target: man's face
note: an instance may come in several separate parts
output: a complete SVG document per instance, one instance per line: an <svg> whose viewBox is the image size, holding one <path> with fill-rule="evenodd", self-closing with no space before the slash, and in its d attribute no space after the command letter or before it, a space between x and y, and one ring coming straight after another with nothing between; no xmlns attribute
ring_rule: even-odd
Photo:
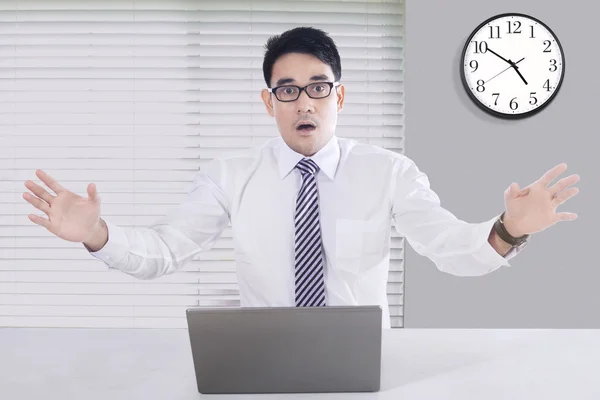
<svg viewBox="0 0 600 400"><path fill-rule="evenodd" d="M331 138L335 132L337 121L337 113L342 110L344 99L344 86L332 87L331 93L327 97L315 99L308 96L305 90L301 92L300 96L296 101L284 102L280 101L265 89L262 90L261 95L270 116L275 118L280 134L288 146L295 151L306 156L311 156L320 150ZM271 82L271 87L286 85L294 85L302 87L312 83L323 82L334 82L334 76L331 67L310 54L289 53L278 58L273 67ZM320 85L312 94L322 90L327 85ZM302 127L303 122L315 127ZM288 90L289 94L294 90Z"/></svg>

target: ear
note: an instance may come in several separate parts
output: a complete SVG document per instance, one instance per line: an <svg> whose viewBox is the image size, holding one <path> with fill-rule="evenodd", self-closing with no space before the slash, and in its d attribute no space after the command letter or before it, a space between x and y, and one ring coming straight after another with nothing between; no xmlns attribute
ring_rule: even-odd
<svg viewBox="0 0 600 400"><path fill-rule="evenodd" d="M337 101L337 111L340 112L343 110L345 95L345 89L344 85L339 85L341 86L336 87Z"/></svg>
<svg viewBox="0 0 600 400"><path fill-rule="evenodd" d="M271 117L274 117L274 114L273 105L271 93L269 93L267 89L262 89L261 92L261 97L265 105L266 109L268 113Z"/></svg>

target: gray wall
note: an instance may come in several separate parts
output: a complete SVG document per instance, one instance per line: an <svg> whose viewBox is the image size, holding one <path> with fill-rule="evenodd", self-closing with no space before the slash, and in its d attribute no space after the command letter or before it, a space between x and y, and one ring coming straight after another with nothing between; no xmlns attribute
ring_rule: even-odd
<svg viewBox="0 0 600 400"><path fill-rule="evenodd" d="M542 0L487 2L472 0L406 0L406 152L429 177L444 206L460 218L470 222L481 222L504 210L503 192L513 180L523 187L534 181L548 169L563 161L570 166L562 177L575 173L581 174L580 193L558 209L578 213L578 220L559 223L533 236L530 245L512 261L513 268L503 268L483 277L458 277L440 272L430 260L419 255L409 246L406 253L405 328L600 328L600 282L598 184L600 165L598 151L600 128L600 56L597 29L599 5L595 2L574 0L567 3ZM548 107L536 116L519 121L506 121L489 116L472 103L461 84L458 66L463 45L472 31L487 18L505 12L519 12L535 16L548 24L561 41L565 55L565 79L558 95Z"/></svg>

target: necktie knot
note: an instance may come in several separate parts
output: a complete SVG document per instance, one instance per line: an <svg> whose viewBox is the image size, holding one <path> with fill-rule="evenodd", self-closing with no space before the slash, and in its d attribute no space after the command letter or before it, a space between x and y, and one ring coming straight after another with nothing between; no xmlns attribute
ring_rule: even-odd
<svg viewBox="0 0 600 400"><path fill-rule="evenodd" d="M296 166L301 172L303 175L308 174L314 175L319 169L318 165L312 160L307 158L305 158L298 162Z"/></svg>

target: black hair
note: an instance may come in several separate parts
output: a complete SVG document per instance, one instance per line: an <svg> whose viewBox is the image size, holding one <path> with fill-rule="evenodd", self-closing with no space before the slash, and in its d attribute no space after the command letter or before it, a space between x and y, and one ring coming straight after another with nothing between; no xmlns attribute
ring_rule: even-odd
<svg viewBox="0 0 600 400"><path fill-rule="evenodd" d="M334 41L329 37L327 33L319 29L310 27L297 27L278 35L273 36L268 39L265 47L266 51L264 56L263 67L263 74L267 87L271 88L271 82L273 66L278 58L289 53L300 53L313 55L321 61L331 67L335 81L339 81L341 77L341 63L339 53Z"/></svg>

